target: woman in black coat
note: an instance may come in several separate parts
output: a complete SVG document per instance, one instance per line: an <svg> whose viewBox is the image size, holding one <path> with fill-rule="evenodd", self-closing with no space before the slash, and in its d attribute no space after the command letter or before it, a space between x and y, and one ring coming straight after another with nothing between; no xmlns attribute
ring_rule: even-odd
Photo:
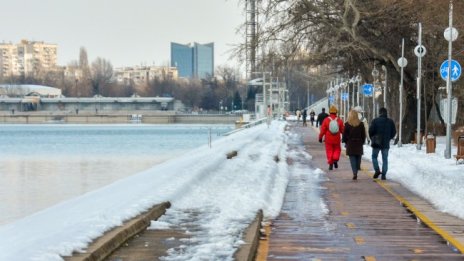
<svg viewBox="0 0 464 261"><path fill-rule="evenodd" d="M346 145L346 153L349 157L351 166L353 173L353 180L357 180L357 174L361 164L361 158L363 154L363 145L366 138L366 134L364 126L362 122L358 119L358 114L355 110L351 110L348 115L348 119L345 124L345 128L343 134L342 140Z"/></svg>

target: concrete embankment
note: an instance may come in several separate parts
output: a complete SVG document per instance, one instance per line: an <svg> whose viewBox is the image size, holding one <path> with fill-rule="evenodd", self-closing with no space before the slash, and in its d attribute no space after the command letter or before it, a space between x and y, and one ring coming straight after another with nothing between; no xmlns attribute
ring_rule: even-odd
<svg viewBox="0 0 464 261"><path fill-rule="evenodd" d="M105 260L108 256L125 243L129 239L146 229L150 224L152 220L156 220L165 213L167 208L168 208L172 205L168 201L154 206L148 211L126 222L121 226L115 228L93 242L87 249L85 253L77 253L70 257L66 257L65 260L70 261L90 261Z"/></svg>
<svg viewBox="0 0 464 261"><path fill-rule="evenodd" d="M64 257L66 261L85 261L112 260L139 261L137 260L156 260L163 256L167 256L169 248L179 247L179 245L184 244L183 240L188 239L191 235L181 230L173 228L161 230L147 230L152 220L156 220L165 213L170 206L170 202L165 202L155 206L146 212L137 216L132 219L127 221L121 226L114 228L92 242L84 253L75 253L70 257ZM234 255L234 259L240 261L253 261L257 251L263 214L260 209L254 219L243 233L243 243L239 248Z"/></svg>
<svg viewBox="0 0 464 261"><path fill-rule="evenodd" d="M240 120L240 115L212 114L177 114L173 112L101 112L92 114L87 112L77 114L65 113L37 112L26 113L22 112L21 113L9 114L0 114L0 124L42 124L59 123L82 124L113 124L134 123L157 124L169 124L173 123L188 124L234 124L235 122Z"/></svg>

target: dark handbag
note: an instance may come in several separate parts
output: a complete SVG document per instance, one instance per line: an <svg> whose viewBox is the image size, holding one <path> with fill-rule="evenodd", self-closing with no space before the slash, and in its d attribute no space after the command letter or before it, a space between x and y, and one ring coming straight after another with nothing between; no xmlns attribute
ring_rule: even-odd
<svg viewBox="0 0 464 261"><path fill-rule="evenodd" d="M373 136L372 135L371 142L371 146L374 148L382 148L383 139L382 135L378 134L377 134Z"/></svg>

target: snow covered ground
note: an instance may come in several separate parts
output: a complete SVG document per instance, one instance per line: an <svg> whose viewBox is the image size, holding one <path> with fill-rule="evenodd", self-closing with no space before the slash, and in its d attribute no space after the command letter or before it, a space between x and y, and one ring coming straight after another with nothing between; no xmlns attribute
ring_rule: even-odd
<svg viewBox="0 0 464 261"><path fill-rule="evenodd" d="M152 229L168 227L180 220L189 210L200 210L202 217L198 225L202 227L203 234L197 235L193 233L191 239L196 243L185 247L181 252L172 250L166 260L232 260L232 255L241 242L241 232L254 217L258 209L263 209L265 216L272 218L279 213L291 170L285 160L275 161L275 155L282 159L299 152L288 152L289 142L299 138L293 133L284 132L286 123L282 121L274 121L269 128L265 125L257 126L214 141L211 149L206 145L190 151L175 159L164 162L140 173L119 180L107 186L61 203L32 215L0 227L0 260L61 260L60 255L68 255L74 250L83 250L89 242L111 228L134 216L155 204L167 200L171 201L172 205L163 219L153 223ZM397 181L431 201L439 209L457 216L464 218L464 165L456 165L455 159L443 159L444 138L437 139L437 154L425 154L425 149L418 151L414 145L391 146L388 178ZM325 174L319 169L307 172L315 175L315 182L323 181ZM238 150L238 156L228 161L224 155L233 150ZM316 192L312 199L318 206L324 205ZM370 147L365 147L365 158L370 159ZM304 155L302 145L300 154Z"/></svg>

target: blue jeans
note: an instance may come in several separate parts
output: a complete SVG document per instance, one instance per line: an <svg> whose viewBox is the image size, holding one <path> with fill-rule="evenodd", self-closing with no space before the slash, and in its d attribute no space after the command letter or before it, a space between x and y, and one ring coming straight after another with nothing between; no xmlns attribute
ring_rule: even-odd
<svg viewBox="0 0 464 261"><path fill-rule="evenodd" d="M359 169L360 169L361 161L361 155L350 155L349 157L350 163L352 170L353 174L357 174Z"/></svg>
<svg viewBox="0 0 464 261"><path fill-rule="evenodd" d="M386 174L388 170L388 157L389 149L385 149L373 148L372 151L372 160L374 169L376 172L380 172L380 170L378 160L378 155L380 151L382 155L382 176L386 175Z"/></svg>

